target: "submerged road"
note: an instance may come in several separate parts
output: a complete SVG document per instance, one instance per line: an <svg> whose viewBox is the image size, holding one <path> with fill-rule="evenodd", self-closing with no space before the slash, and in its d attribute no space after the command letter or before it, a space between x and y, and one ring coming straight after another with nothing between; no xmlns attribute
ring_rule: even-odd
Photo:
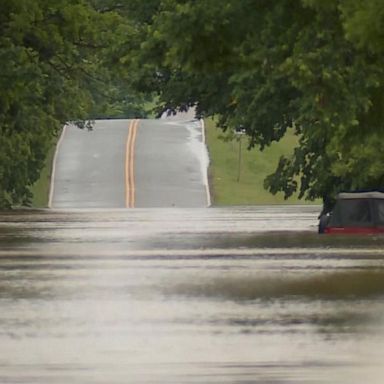
<svg viewBox="0 0 384 384"><path fill-rule="evenodd" d="M384 237L358 236L351 238L316 235L316 218L320 207L243 207L239 208L188 209L184 208L48 210L0 213L0 383L37 384L197 384L362 384L382 384L384 377L382 359L384 348Z"/></svg>
<svg viewBox="0 0 384 384"><path fill-rule="evenodd" d="M200 123L189 119L168 119L156 121L97 121L92 132L67 127L58 148L51 198L52 209L0 213L0 383L37 384L290 384L382 384L384 380L382 359L384 348L384 236L318 236L316 229L319 206L236 207L207 209L206 171L207 161Z"/></svg>
<svg viewBox="0 0 384 384"><path fill-rule="evenodd" d="M207 178L208 156L204 141L204 132L201 122L187 116L176 118L153 120L97 120L92 131L81 130L73 126L66 126L59 142L54 164L54 173L51 187L50 208L117 208L152 207L205 207L210 204Z"/></svg>

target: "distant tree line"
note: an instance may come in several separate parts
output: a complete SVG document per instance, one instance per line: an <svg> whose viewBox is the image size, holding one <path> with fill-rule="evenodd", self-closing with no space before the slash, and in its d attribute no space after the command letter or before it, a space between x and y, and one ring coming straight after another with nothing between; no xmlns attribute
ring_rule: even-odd
<svg viewBox="0 0 384 384"><path fill-rule="evenodd" d="M46 0L1 0L0 29L0 55L2 66L0 75L0 206L28 201L28 186L37 178L52 139L65 121L86 119L93 116L141 114L143 100L154 96L159 109L177 110L194 106L199 116L215 116L220 126L225 130L240 126L244 127L249 138L249 147L263 148L282 138L289 128L298 135L298 144L292 156L281 158L276 171L265 180L265 187L274 193L282 190L287 198L297 191L301 197L309 199L322 198L326 201L339 190L384 187L384 152L381 148L384 136L384 8L381 0L112 0L60 0L53 2Z"/></svg>

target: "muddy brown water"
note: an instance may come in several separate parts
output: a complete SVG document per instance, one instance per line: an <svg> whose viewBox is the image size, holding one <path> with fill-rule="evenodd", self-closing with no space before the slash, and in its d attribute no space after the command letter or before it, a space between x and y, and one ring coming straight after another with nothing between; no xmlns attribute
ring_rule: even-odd
<svg viewBox="0 0 384 384"><path fill-rule="evenodd" d="M0 214L0 383L56 384L110 383L382 383L384 379L383 359L384 345L384 237L376 236L345 237L316 235L318 207L239 207L202 209L66 210L18 211Z"/></svg>

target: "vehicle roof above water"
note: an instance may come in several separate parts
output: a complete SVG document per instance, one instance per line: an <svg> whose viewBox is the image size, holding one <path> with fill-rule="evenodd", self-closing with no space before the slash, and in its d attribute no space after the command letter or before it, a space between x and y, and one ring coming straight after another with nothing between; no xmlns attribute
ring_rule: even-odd
<svg viewBox="0 0 384 384"><path fill-rule="evenodd" d="M337 198L338 200L351 199L384 199L384 192L376 191L370 191L368 192L343 192L338 194Z"/></svg>

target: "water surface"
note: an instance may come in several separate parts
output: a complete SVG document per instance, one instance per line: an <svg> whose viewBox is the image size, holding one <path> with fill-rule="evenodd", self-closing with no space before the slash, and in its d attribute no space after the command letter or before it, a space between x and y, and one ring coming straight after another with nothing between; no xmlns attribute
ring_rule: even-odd
<svg viewBox="0 0 384 384"><path fill-rule="evenodd" d="M0 215L0 332L0 383L61 383L329 383L383 383L382 360L384 341L384 238L379 236L346 237L320 236L316 233L318 207L241 207L224 209L47 210L4 213Z"/></svg>

